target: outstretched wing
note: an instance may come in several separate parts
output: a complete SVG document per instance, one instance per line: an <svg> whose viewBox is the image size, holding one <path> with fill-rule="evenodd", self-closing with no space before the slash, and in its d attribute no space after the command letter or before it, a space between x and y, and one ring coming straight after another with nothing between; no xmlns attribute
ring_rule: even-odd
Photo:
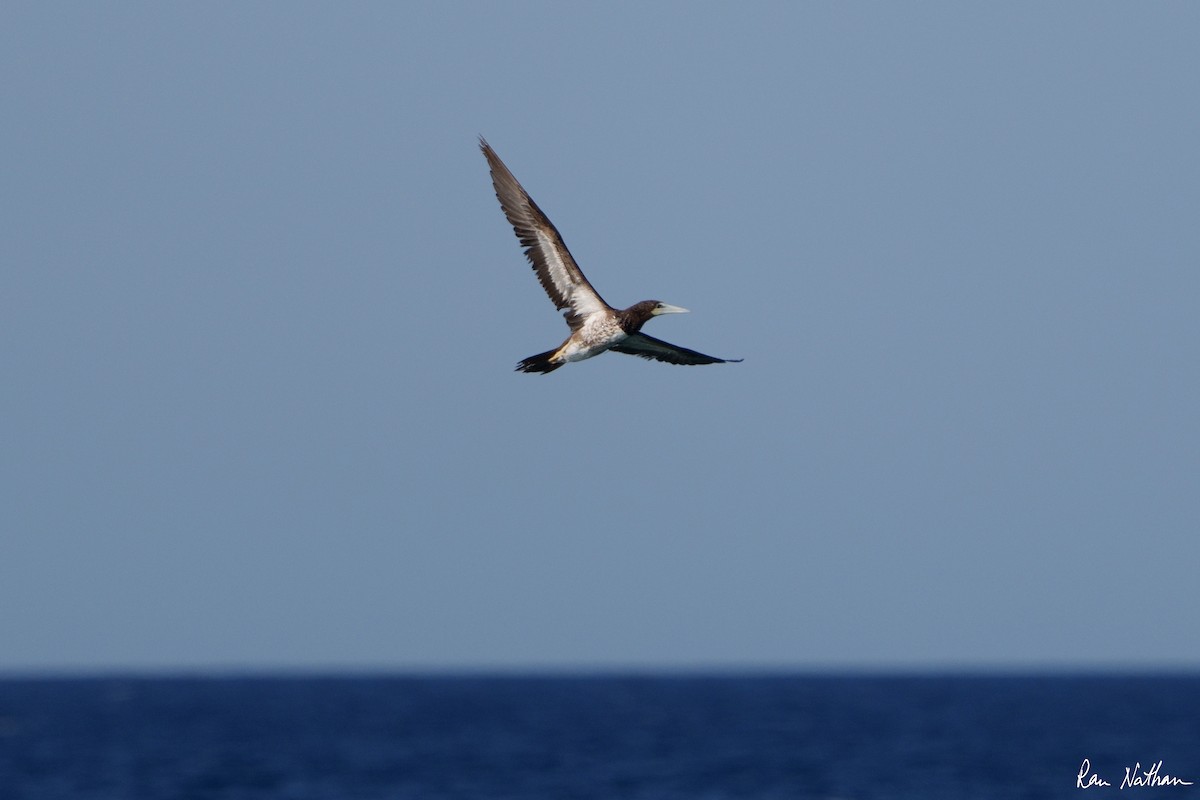
<svg viewBox="0 0 1200 800"><path fill-rule="evenodd" d="M572 330L577 330L588 316L612 310L593 288L575 262L557 230L512 174L486 141L480 138L480 147L488 162L495 191L505 215L512 226L543 288L557 308L566 311L566 319Z"/></svg>
<svg viewBox="0 0 1200 800"><path fill-rule="evenodd" d="M639 332L629 336L618 344L611 347L613 351L678 365L697 365L739 362L743 359L723 359L710 356L685 348L674 345Z"/></svg>

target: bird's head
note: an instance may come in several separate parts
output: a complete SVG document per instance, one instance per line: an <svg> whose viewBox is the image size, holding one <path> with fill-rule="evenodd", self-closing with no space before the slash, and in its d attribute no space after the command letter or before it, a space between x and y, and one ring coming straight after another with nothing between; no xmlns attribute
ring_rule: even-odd
<svg viewBox="0 0 1200 800"><path fill-rule="evenodd" d="M633 333L639 330L652 317L664 314L681 313L686 313L687 309L652 300L645 300L617 313L622 327L627 333Z"/></svg>

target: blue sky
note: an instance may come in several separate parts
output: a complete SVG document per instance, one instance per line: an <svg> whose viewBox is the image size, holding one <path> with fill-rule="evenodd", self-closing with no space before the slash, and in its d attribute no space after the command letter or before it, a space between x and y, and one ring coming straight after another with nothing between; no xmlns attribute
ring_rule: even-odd
<svg viewBox="0 0 1200 800"><path fill-rule="evenodd" d="M0 358L5 388L0 394L0 670L185 669L1196 667L1200 658L1193 614L1200 605L1200 374L1200 148L1195 4L602 4L6 3L0 11L0 180ZM525 263L494 197L475 138L484 134L558 227L597 290L614 306L654 297L694 312L651 321L648 334L745 363L685 369L609 354L541 377L512 372L516 360L555 346L568 332Z"/></svg>

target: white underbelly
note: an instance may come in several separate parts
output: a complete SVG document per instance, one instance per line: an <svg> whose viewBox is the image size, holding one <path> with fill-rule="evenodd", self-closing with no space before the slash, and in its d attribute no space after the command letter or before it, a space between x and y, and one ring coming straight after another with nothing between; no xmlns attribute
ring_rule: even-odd
<svg viewBox="0 0 1200 800"><path fill-rule="evenodd" d="M627 335L614 320L600 319L594 323L585 326L563 346L558 355L564 360L570 362L583 360L604 352L625 339Z"/></svg>
<svg viewBox="0 0 1200 800"><path fill-rule="evenodd" d="M604 352L610 348L617 341L611 341L599 344L586 345L576 341L570 341L560 352L562 358L566 361L571 362L583 360L594 356Z"/></svg>

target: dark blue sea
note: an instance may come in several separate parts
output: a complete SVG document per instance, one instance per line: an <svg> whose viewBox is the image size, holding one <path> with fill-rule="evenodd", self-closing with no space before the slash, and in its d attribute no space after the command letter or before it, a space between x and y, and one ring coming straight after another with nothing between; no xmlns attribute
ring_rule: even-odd
<svg viewBox="0 0 1200 800"><path fill-rule="evenodd" d="M997 798L1131 797L1200 799L1200 677L1004 676L702 677L590 677L101 678L0 680L0 797L4 800L156 798L268 799L601 798L724 798L984 800ZM1195 784L1118 787L1134 765L1145 783L1187 779ZM1083 760L1109 787L1078 789Z"/></svg>

